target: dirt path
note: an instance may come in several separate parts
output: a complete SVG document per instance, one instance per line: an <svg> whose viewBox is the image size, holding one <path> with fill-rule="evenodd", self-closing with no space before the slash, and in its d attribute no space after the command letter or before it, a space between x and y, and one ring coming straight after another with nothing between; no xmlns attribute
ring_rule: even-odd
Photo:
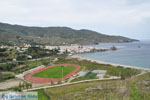
<svg viewBox="0 0 150 100"><path fill-rule="evenodd" d="M6 89L14 87L19 85L20 84L18 83L22 81L19 79L12 79L2 82L0 82L0 89Z"/></svg>

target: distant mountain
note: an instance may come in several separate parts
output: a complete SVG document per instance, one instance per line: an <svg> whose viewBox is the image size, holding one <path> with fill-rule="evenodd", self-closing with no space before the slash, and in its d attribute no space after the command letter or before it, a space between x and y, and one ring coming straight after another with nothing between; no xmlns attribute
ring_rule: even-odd
<svg viewBox="0 0 150 100"><path fill-rule="evenodd" d="M0 42L3 43L15 43L19 44L22 43L39 44L47 44L54 45L71 44L92 44L106 42L130 42L137 41L137 40L124 37L120 36L112 36L106 35L93 31L84 29L80 30L76 30L71 28L65 27L30 27L18 25L13 25L4 23L0 23Z"/></svg>

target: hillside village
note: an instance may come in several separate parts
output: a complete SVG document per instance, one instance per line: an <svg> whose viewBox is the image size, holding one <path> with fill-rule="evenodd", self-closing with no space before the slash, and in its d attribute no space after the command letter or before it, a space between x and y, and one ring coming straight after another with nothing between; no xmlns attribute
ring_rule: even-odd
<svg viewBox="0 0 150 100"><path fill-rule="evenodd" d="M42 50L40 51L44 53L40 55L43 55L42 57L46 57L54 54L51 53L50 55L50 52L55 51L57 51L58 56L59 55L64 54L68 54L70 55L80 53L98 52L101 51L107 51L108 49L103 47L97 46L96 47L92 46L86 46L75 44L67 46L52 46L44 45L46 46L40 45L35 45L33 46L29 44L24 44L22 45L16 46L18 45L12 46L2 45L1 44L0 49L2 49L2 52L0 52L1 56L2 58L3 56L3 60L5 58L9 58L9 51L11 51L12 55L14 53L16 53L15 57L10 57L11 58L7 60L12 61L17 61L17 57L21 56L20 57L18 60L20 60L21 57L24 57L29 60L29 59L33 59L40 58L40 57L41 56L37 57L34 57L32 53L31 55L31 52L33 53L36 51L33 49L40 50L38 51ZM28 50L29 50L32 49L32 51L29 52ZM43 51L46 50L48 51ZM4 53L3 51L4 49ZM49 55L46 55L47 54Z"/></svg>

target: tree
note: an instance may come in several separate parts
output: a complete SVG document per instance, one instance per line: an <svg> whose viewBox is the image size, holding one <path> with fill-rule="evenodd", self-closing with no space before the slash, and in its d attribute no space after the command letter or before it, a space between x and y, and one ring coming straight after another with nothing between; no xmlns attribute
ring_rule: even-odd
<svg viewBox="0 0 150 100"><path fill-rule="evenodd" d="M54 85L54 83L55 82L51 81L51 85Z"/></svg>
<svg viewBox="0 0 150 100"><path fill-rule="evenodd" d="M3 80L4 77L2 73L0 73L0 80Z"/></svg>
<svg viewBox="0 0 150 100"><path fill-rule="evenodd" d="M0 52L4 52L8 49L5 48L0 48Z"/></svg>
<svg viewBox="0 0 150 100"><path fill-rule="evenodd" d="M47 66L49 63L49 61L43 61L42 64Z"/></svg>
<svg viewBox="0 0 150 100"><path fill-rule="evenodd" d="M62 83L60 79L58 82L58 84L61 84Z"/></svg>
<svg viewBox="0 0 150 100"><path fill-rule="evenodd" d="M20 81L19 83L19 87L18 91L22 91L22 85Z"/></svg>
<svg viewBox="0 0 150 100"><path fill-rule="evenodd" d="M126 76L125 73L122 72L121 75L121 80L125 80Z"/></svg>
<svg viewBox="0 0 150 100"><path fill-rule="evenodd" d="M28 59L26 55L20 55L18 56L17 57L18 62L19 61L23 61Z"/></svg>
<svg viewBox="0 0 150 100"><path fill-rule="evenodd" d="M68 54L68 50L66 48L65 54Z"/></svg>

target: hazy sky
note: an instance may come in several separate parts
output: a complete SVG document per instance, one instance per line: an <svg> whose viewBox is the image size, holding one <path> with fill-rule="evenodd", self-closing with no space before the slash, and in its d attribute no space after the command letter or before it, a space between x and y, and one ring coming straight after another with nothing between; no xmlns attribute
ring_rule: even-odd
<svg viewBox="0 0 150 100"><path fill-rule="evenodd" d="M3 22L13 24L27 25L34 26L66 26L71 27L77 29L91 29L105 34L116 35L128 36L128 37L140 39L150 39L150 0L1 0L0 3L0 22Z"/></svg>

